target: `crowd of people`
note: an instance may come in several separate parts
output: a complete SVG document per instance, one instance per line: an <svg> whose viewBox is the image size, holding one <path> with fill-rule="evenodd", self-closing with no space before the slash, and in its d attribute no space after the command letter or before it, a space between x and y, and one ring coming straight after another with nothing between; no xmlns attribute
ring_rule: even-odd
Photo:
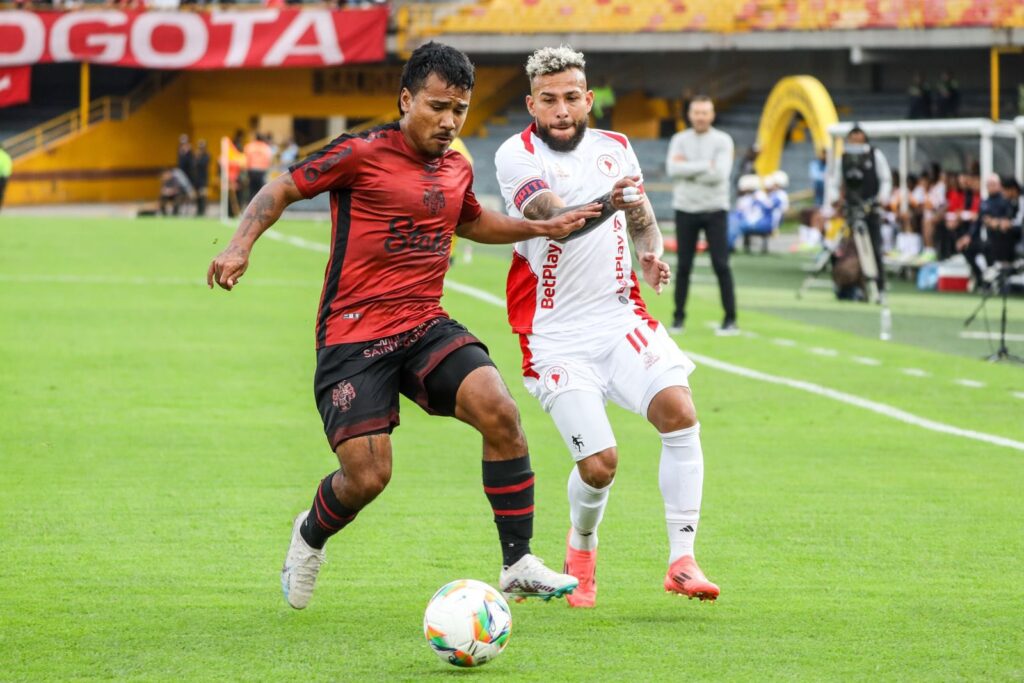
<svg viewBox="0 0 1024 683"><path fill-rule="evenodd" d="M960 102L961 98L959 86L957 82L950 72L944 71L940 76L933 91L926 78L919 73L915 75L908 91L908 107L907 118L912 119L943 118L956 118L959 114Z"/></svg>
<svg viewBox="0 0 1024 683"><path fill-rule="evenodd" d="M1024 223L1024 200L1019 183L1012 177L993 174L984 179L987 198L982 199L982 179L976 165L966 171L944 171L936 164L932 164L918 175L908 176L906 210L902 208L904 191L899 188L898 177L894 177L894 188L886 210L887 241L887 261L891 264L921 266L962 253L970 266L977 282L984 282L984 269L993 263L1011 261L1024 255L1024 245L1021 240Z"/></svg>

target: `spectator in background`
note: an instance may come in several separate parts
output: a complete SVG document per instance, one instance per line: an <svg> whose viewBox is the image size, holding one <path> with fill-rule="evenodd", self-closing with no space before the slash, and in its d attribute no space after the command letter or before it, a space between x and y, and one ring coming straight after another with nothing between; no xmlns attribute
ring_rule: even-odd
<svg viewBox="0 0 1024 683"><path fill-rule="evenodd" d="M172 215L177 216L182 208L194 197L194 190L188 177L181 168L167 169L161 176L161 186L159 202L159 213L163 216L167 215L168 206L170 207Z"/></svg>
<svg viewBox="0 0 1024 683"><path fill-rule="evenodd" d="M279 163L283 170L287 170L290 166L296 162L299 152L299 148L294 139L290 137L279 154Z"/></svg>
<svg viewBox="0 0 1024 683"><path fill-rule="evenodd" d="M595 118L597 128L602 129L612 129L612 115L616 100L614 89L609 78L604 78L601 85L592 88L593 96L592 112Z"/></svg>
<svg viewBox="0 0 1024 683"><path fill-rule="evenodd" d="M912 83L908 90L909 100L909 105L907 118L912 119L920 119L931 118L931 91L929 86L920 73L915 73Z"/></svg>
<svg viewBox="0 0 1024 683"><path fill-rule="evenodd" d="M886 254L886 260L902 265L912 262L921 252L921 237L914 229L912 214L911 190L918 182L918 177L912 174L907 176L907 188L900 187L899 172L892 172L892 191L885 216L887 223L895 234L895 238L887 240L892 246L891 250ZM902 209L903 196L907 195L907 210Z"/></svg>
<svg viewBox="0 0 1024 683"><path fill-rule="evenodd" d="M923 250L918 260L922 265L936 260L937 254L935 243L936 228L944 219L946 208L946 186L939 164L934 164L921 176L927 178L927 187L922 204L921 229L923 245Z"/></svg>
<svg viewBox="0 0 1024 683"><path fill-rule="evenodd" d="M673 202L677 236L678 270L675 286L675 308L670 332L679 334L683 329L690 277L699 234L703 230L708 243L714 272L718 281L724 313L723 322L716 332L720 335L735 335L739 333L732 273L729 266L729 247L727 239L727 212L729 208L729 180L734 158L734 142L728 134L712 127L716 112L710 97L699 94L690 101L688 114L692 127L673 136L670 142L666 162L667 174L673 181Z"/></svg>
<svg viewBox="0 0 1024 683"><path fill-rule="evenodd" d="M244 152L248 177L249 201L262 188L266 181L266 175L272 164L273 158L273 153L272 149L263 136L254 131L252 140L244 146Z"/></svg>
<svg viewBox="0 0 1024 683"><path fill-rule="evenodd" d="M227 177L227 212L229 217L236 217L240 210L241 175L245 168L245 157L240 148L242 132L237 130L234 139L222 138L222 152L220 162L222 168Z"/></svg>
<svg viewBox="0 0 1024 683"><path fill-rule="evenodd" d="M814 207L821 207L824 202L824 196L826 173L826 150L823 148L818 150L816 156L809 164L809 176L811 180L814 194Z"/></svg>
<svg viewBox="0 0 1024 683"><path fill-rule="evenodd" d="M949 71L943 71L937 84L936 89L936 116L939 118L953 118L958 116L960 101L960 93L958 83L952 76Z"/></svg>
<svg viewBox="0 0 1024 683"><path fill-rule="evenodd" d="M747 149L737 165L736 171L733 177L732 185L738 192L741 178L752 175L757 175L756 166L756 162L760 149L758 145L754 143Z"/></svg>
<svg viewBox="0 0 1024 683"><path fill-rule="evenodd" d="M981 284L985 282L984 271L995 262L1012 260L1013 248L1012 234L1010 221L1013 209L1011 204L1002 193L1001 181L998 175L992 174L986 178L987 199L981 201L977 219L969 231L957 241L957 250L965 255L977 283Z"/></svg>
<svg viewBox="0 0 1024 683"><path fill-rule="evenodd" d="M192 177L196 195L197 207L196 212L198 217L205 216L209 181L209 174L210 158L205 140L199 140L197 144L197 149L194 157L194 161Z"/></svg>
<svg viewBox="0 0 1024 683"><path fill-rule="evenodd" d="M2 209L6 185L11 174L13 164L12 159L0 143L0 209Z"/></svg>
<svg viewBox="0 0 1024 683"><path fill-rule="evenodd" d="M181 134L178 141L177 156L177 168L181 170L191 181L194 170L194 157L188 134Z"/></svg>

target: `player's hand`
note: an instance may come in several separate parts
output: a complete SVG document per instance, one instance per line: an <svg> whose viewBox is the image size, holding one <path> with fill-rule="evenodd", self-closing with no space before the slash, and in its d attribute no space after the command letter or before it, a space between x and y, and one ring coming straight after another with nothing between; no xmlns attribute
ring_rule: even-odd
<svg viewBox="0 0 1024 683"><path fill-rule="evenodd" d="M612 206L617 210L623 210L637 205L642 199L644 195L643 189L639 184L640 176L627 176L618 180L612 188L611 197Z"/></svg>
<svg viewBox="0 0 1024 683"><path fill-rule="evenodd" d="M543 236L557 240L563 239L583 227L587 220L601 216L602 204L594 202L552 217L544 221L540 221L539 225Z"/></svg>
<svg viewBox="0 0 1024 683"><path fill-rule="evenodd" d="M233 243L226 248L211 262L207 274L207 286L212 289L215 283L225 290L231 290L238 282L248 267L249 257L249 250Z"/></svg>
<svg viewBox="0 0 1024 683"><path fill-rule="evenodd" d="M671 270L669 265L659 259L657 255L652 252L648 252L638 255L644 280L647 284L653 288L657 294L661 294L664 286L668 285L671 279Z"/></svg>

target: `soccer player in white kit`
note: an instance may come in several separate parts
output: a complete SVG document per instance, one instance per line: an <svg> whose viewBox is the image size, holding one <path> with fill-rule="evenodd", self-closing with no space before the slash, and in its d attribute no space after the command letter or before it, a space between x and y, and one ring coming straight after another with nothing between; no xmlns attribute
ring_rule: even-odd
<svg viewBox="0 0 1024 683"><path fill-rule="evenodd" d="M663 584L666 590L703 600L716 600L720 589L706 578L693 558L701 501L704 464L697 419L687 379L695 365L681 352L662 325L648 314L632 264L629 241L634 243L644 279L659 294L670 278L670 267L662 261L662 237L648 199L644 196L640 167L629 141L622 134L586 128L593 96L586 83L584 55L567 47L537 49L525 64L532 91L525 101L534 123L502 144L496 155L497 175L509 214L534 219L548 218L571 206L604 198L603 217L564 241L537 238L516 243L507 283L508 316L514 332L520 334L525 385L549 412L576 463L567 482L571 521L564 570L581 581L568 603L576 608L595 606L598 532L617 466L616 442L604 408L607 399L647 418L660 433L662 444L659 476L670 546L669 567Z"/></svg>

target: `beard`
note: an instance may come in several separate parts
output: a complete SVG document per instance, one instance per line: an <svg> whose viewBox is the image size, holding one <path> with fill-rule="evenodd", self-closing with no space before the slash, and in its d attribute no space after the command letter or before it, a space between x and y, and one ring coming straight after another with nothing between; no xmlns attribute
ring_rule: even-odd
<svg viewBox="0 0 1024 683"><path fill-rule="evenodd" d="M557 138L552 135L552 129L537 123L537 134L553 151L564 152L568 152L572 151L579 145L587 130L588 120L585 118L575 121L575 131L571 137L567 138Z"/></svg>

